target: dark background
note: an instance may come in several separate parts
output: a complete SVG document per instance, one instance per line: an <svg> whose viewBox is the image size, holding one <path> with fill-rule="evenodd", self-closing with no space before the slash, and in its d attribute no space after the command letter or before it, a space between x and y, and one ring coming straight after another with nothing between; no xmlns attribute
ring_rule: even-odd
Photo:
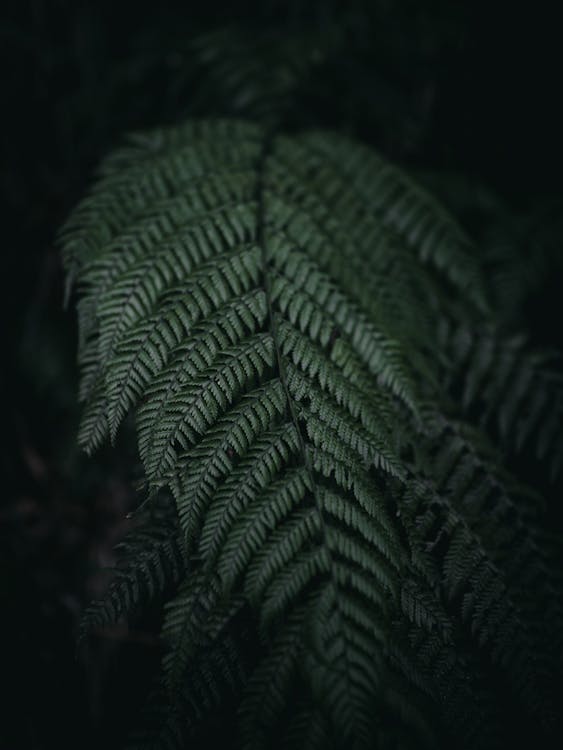
<svg viewBox="0 0 563 750"><path fill-rule="evenodd" d="M76 635L81 607L104 589L103 567L114 562L112 549L129 525L125 515L137 503L131 482L135 460L124 440L90 461L74 446L78 422L75 314L63 309L63 277L55 237L58 229L87 187L102 155L119 143L124 132L171 122L190 114L241 114L227 92L214 90L214 78L195 63L188 46L199 34L233 23L252 39L281 38L301 28L319 28L347 7L355 49L343 49L310 90L302 92L289 118L293 126L312 124L338 128L364 139L432 185L478 240L500 225L526 258L544 241L553 264L540 271L539 280L507 318L528 329L533 344L562 347L560 250L562 186L561 43L554 10L539 4L437 2L266 2L155 4L70 0L3 1L0 12L1 96L0 188L2 256L2 359L3 495L0 507L0 672L5 693L1 701L0 750L117 747L140 707L161 654L155 634L159 614L141 621L132 629L94 637L89 647L76 654ZM553 522L561 526L561 510L551 509Z"/></svg>

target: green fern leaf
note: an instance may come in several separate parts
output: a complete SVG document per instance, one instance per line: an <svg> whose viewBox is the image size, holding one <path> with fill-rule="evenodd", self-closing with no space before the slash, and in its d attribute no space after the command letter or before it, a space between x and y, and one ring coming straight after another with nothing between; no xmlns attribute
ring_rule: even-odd
<svg viewBox="0 0 563 750"><path fill-rule="evenodd" d="M191 562L167 608L164 632L169 648L163 663L164 683L173 707L188 690L195 718L220 699L221 690L198 688L208 644L222 642L238 612L249 606L255 619L262 657L241 692L241 747L249 748L308 746L313 748L436 747L444 735L431 718L439 712L445 727L474 726L468 745L496 735L481 688L489 674L514 682L518 700L547 727L551 718L533 607L526 606L519 577L533 582L544 564L534 539L527 537L526 571L491 544L492 536L521 500L508 492L480 454L480 439L470 435L442 445L452 406L441 384L454 372L448 347L438 335L446 318L459 322L460 310L478 326L489 312L484 287L470 244L453 220L403 173L363 146L330 134L275 135L246 122L202 121L138 137L103 164L100 179L63 231L65 261L81 292L81 356L87 405L79 440L90 450L115 433L127 413L135 415L139 451L151 492L166 487L176 502L179 541ZM489 494L475 488L475 476L485 476L499 494L490 525L475 519ZM526 443L546 405L533 398L531 422L520 428ZM501 406L502 437L512 428L511 406ZM477 380L490 372L492 354L477 359ZM465 666L479 664L474 684L462 685ZM499 390L489 378L491 406L498 401ZM291 695L302 696L298 712L292 709ZM228 658L217 668L229 673Z"/></svg>

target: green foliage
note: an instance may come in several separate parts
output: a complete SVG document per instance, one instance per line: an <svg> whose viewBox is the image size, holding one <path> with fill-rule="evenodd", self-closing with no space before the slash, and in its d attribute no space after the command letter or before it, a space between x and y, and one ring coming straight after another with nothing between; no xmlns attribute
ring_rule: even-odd
<svg viewBox="0 0 563 750"><path fill-rule="evenodd" d="M165 498L154 498L149 507L137 517L135 527L116 548L118 563L113 572L113 578L103 599L93 602L84 614L81 623L81 638L87 636L92 630L118 624L122 618L130 618L140 609L175 587L187 573L187 562L172 500Z"/></svg>
<svg viewBox="0 0 563 750"><path fill-rule="evenodd" d="M561 430L563 411L563 381L558 370L558 356L554 353L529 353L524 336L501 337L494 329L477 331L463 325L445 333L444 342L453 363L450 373L450 387L461 390L461 402L465 413L473 412L478 423L498 436L505 450L517 454L525 449L545 464L553 479L559 475L563 458L563 437Z"/></svg>
<svg viewBox="0 0 563 750"><path fill-rule="evenodd" d="M98 181L62 231L68 278L79 288L81 395L86 404L79 442L90 452L116 433L125 416L132 411L151 504L162 489L174 496L174 517L150 525L126 548L133 556L119 571L106 601L87 616L94 625L110 622L136 606L140 597L175 587L165 611L161 727L142 741L157 747L187 746L201 719L231 693L240 705L238 746L245 748L432 748L453 744L478 748L501 744L505 706L495 704L494 689L505 692L507 708L521 707L547 736L555 720L552 679L560 659L560 590L541 525L541 502L503 468L503 453L535 445L538 459L557 467L561 405L560 379L546 371L542 357L495 333L488 289L468 239L449 215L406 175L366 147L337 135L318 131L284 135L247 121L212 119L138 135L103 163ZM258 644L252 665L235 624L242 620ZM500 448L492 448L485 433L490 429Z"/></svg>

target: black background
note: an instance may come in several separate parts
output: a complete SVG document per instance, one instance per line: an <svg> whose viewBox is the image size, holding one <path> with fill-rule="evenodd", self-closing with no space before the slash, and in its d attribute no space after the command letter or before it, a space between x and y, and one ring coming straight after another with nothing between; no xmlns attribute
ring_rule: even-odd
<svg viewBox="0 0 563 750"><path fill-rule="evenodd" d="M232 21L261 34L264 27L282 34L293 24L314 20L313 3L267 2L152 4L77 0L3 1L0 12L1 98L0 188L2 259L2 361L3 495L0 508L1 608L0 672L6 693L1 700L0 750L117 746L140 705L160 656L154 621L141 622L133 634L95 641L87 652L76 655L75 638L80 608L104 587L101 566L113 563L112 547L128 526L125 515L134 503L127 446L102 451L98 461L89 461L74 448L77 423L74 313L62 310L63 280L55 238L57 230L90 182L96 163L127 131L171 122L194 110L191 84L175 85L186 62L181 50L194 35ZM344 119L344 126L414 172L459 174L499 195L514 215L524 214L540 202L562 199L561 37L554 8L538 4L423 2L396 1L355 4L371 7L373 44L353 106ZM521 313L534 343L562 348L561 275L554 272ZM340 127L344 117L327 92L310 106L320 125ZM345 86L349 61L344 54L335 67L334 86ZM552 510L553 523L561 524L561 510ZM221 105L209 105L209 115L221 110Z"/></svg>

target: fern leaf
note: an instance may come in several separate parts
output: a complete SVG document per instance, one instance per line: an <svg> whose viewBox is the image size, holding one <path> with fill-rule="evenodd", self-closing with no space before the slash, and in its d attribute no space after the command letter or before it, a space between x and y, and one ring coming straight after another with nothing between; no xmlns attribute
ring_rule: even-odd
<svg viewBox="0 0 563 750"><path fill-rule="evenodd" d="M560 474L563 458L563 381L557 367L557 357L544 352L529 352L524 337L518 336L503 338L493 330L478 333L466 325L460 325L446 334L445 347L454 364L449 375L450 385L463 388L462 401L466 414L471 415L479 407L478 423L500 437L505 447L517 455L527 449L533 450L536 460L546 463L552 481Z"/></svg>
<svg viewBox="0 0 563 750"><path fill-rule="evenodd" d="M95 629L117 624L122 619L129 619L139 611L140 607L171 590L184 578L187 568L187 561L179 533L175 508L162 498L154 498L150 505L136 521L136 526L117 547L118 561L112 580L104 597L92 603L82 617L80 637L83 638Z"/></svg>
<svg viewBox="0 0 563 750"><path fill-rule="evenodd" d="M90 449L115 433L127 412L135 415L139 451L151 491L164 487L173 494L178 516L178 539L191 563L168 607L164 632L170 647L162 667L171 704L184 698L186 681L193 677L195 718L221 699L221 689L196 687L208 645L222 642L238 612L249 606L255 619L262 657L243 690L240 713L242 748L319 746L328 740L337 748L437 747L428 701L438 704L447 726L476 724L475 736L494 736L476 686L460 688L464 665L479 663L513 681L518 697L533 715L549 723L549 696L543 680L533 608L521 607L512 582L523 570L493 548L492 534L512 512L514 500L480 456L477 436L436 447L436 424L448 420L451 401L441 388L454 371L450 349L438 335L445 309L453 319L461 308L477 328L489 310L479 268L457 223L402 172L362 146L330 134L277 135L246 122L202 121L135 137L130 146L105 161L99 181L64 229L65 260L83 295L81 318L86 405L81 440ZM485 476L499 494L490 524L478 524L474 509L485 506L489 493L475 489L475 477ZM514 404L530 385L526 370L500 413L501 436L512 430ZM489 382L491 405L499 399L498 381L488 377L494 357L488 350L477 357L477 369L467 377ZM529 420L520 427L520 440L529 441L548 403L532 393ZM526 582L535 580L544 565L533 541L528 541ZM421 654L395 641L396 622ZM288 721L292 693L304 697L299 711ZM410 459L419 442L424 466ZM412 580L424 582L420 593L413 589ZM468 640L479 656L468 656Z"/></svg>

